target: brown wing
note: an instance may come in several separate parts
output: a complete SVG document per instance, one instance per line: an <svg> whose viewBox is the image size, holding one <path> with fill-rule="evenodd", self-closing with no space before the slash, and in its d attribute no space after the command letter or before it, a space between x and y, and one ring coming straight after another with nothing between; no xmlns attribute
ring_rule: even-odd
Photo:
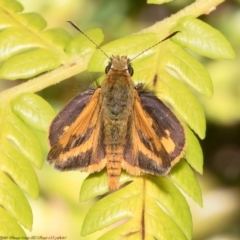
<svg viewBox="0 0 240 240"><path fill-rule="evenodd" d="M161 136L157 135L154 128L152 127L154 123L154 119L143 109L140 99L136 90L134 90L134 99L133 114L132 119L129 119L128 124L129 134L124 151L124 155L123 168L125 168L127 172L133 175L138 175L142 173L148 173L156 175L163 175L167 173L170 169L171 165L169 155L162 142L161 141Z"/></svg>
<svg viewBox="0 0 240 240"><path fill-rule="evenodd" d="M92 95L87 103L87 97L84 96L83 100L86 104L81 103L81 107L75 106L74 102L81 102L81 97L72 100L60 113L53 122L50 129L49 140L50 138L51 149L48 155L47 161L50 163L55 162L55 166L54 167L60 170L71 170L76 169L91 172L99 171L106 165L105 152L105 147L103 143L102 122L99 118L101 114L101 107L102 101L101 88L98 88ZM59 131L62 132L58 139L51 139L55 132ZM61 116L65 116L65 128L63 121L61 120ZM74 117L70 114L74 114Z"/></svg>
<svg viewBox="0 0 240 240"><path fill-rule="evenodd" d="M177 118L171 111L171 110L164 105L164 103L151 93L143 92L139 94L141 101L142 107L153 120L151 124L152 128L156 134L160 139L160 140L167 152L172 166L179 161L181 157L183 157L185 150L186 145L185 132L183 126Z"/></svg>
<svg viewBox="0 0 240 240"><path fill-rule="evenodd" d="M72 99L69 102L58 114L54 119L51 124L49 131L49 141L51 146L52 146L58 142L60 137L63 133L65 128L68 127L73 124L76 120L76 119L85 107L87 103L88 103L94 92L95 91L90 89L83 92Z"/></svg>

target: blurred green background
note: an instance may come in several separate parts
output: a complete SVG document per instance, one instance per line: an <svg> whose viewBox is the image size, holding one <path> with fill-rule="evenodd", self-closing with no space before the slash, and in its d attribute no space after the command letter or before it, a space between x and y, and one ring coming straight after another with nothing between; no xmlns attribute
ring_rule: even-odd
<svg viewBox="0 0 240 240"><path fill-rule="evenodd" d="M203 175L198 177L203 193L204 205L202 209L189 198L189 201L193 215L194 225L194 240L235 240L240 239L240 106L240 59L239 55L240 49L240 0L228 0L209 15L202 16L201 19L205 21L223 33L231 43L237 55L236 59L232 61L214 61L204 58L200 58L212 76L214 87L214 95L212 99L205 98L198 96L204 107L207 119L207 132L206 137L201 143L203 149L205 165ZM25 12L38 12L46 19L49 28L56 27L62 27L75 36L76 32L66 21L71 20L75 22L84 30L94 27L101 27L105 35L105 43L141 30L167 17L193 2L188 0L175 1L162 5L148 5L145 0L62 0L18 0L25 7ZM92 205L93 201L82 203L78 202L80 186L87 174L76 172L61 173L51 169L53 168L45 163L42 170L36 170L39 178L41 191L38 201L28 198L33 209L34 223L32 232L27 232L28 236L61 236L67 239L85 239L94 240L102 233L97 233L87 237L81 238L80 233L82 222L88 208ZM74 90L76 81L79 75L57 85L44 90L39 94L48 100L56 109L60 109L75 94ZM46 142L46 134L41 137ZM45 147L47 152L47 143Z"/></svg>

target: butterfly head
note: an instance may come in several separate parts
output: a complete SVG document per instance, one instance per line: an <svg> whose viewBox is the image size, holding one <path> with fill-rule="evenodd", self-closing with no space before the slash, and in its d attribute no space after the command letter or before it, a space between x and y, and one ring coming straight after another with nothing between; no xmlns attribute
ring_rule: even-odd
<svg viewBox="0 0 240 240"><path fill-rule="evenodd" d="M130 76L132 76L134 71L130 63L130 59L126 56L112 56L111 58L110 56L110 61L108 65L106 66L105 71L106 74L110 72L111 70L116 71L121 71L128 72Z"/></svg>

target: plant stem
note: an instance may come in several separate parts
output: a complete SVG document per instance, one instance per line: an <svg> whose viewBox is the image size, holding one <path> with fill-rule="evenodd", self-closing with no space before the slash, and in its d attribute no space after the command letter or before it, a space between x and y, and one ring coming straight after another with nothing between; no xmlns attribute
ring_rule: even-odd
<svg viewBox="0 0 240 240"><path fill-rule="evenodd" d="M54 70L42 75L32 79L22 84L12 88L6 90L0 94L0 102L6 102L10 100L15 96L19 95L20 93L27 92L37 92L47 87L60 82L63 80L67 79L85 70L86 70L88 62L92 54L89 54L79 58L73 62L70 62Z"/></svg>
<svg viewBox="0 0 240 240"><path fill-rule="evenodd" d="M208 14L213 10L215 10L216 6L225 1L223 0L196 0L195 2L181 10L175 14L174 14L160 22L158 22L151 26L137 33L146 33L150 32L159 34L160 32L162 36L166 36L169 32L169 29L174 26L179 19L185 16L190 16L199 17L199 16L204 14Z"/></svg>

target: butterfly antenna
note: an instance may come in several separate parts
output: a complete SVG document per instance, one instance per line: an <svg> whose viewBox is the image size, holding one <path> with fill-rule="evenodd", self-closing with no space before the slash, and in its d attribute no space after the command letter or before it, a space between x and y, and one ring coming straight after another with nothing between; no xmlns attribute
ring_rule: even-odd
<svg viewBox="0 0 240 240"><path fill-rule="evenodd" d="M132 62L132 60L133 60L141 55L145 52L154 47L170 38L171 38L175 35L181 31L176 31L174 32L165 38L155 44L141 52L141 53L138 54L129 61Z"/></svg>
<svg viewBox="0 0 240 240"><path fill-rule="evenodd" d="M90 41L95 45L97 49L98 49L109 59L110 59L108 55L101 49L99 45L98 45L90 38L78 27L75 23L71 21L66 21L69 23L76 29L80 32Z"/></svg>

